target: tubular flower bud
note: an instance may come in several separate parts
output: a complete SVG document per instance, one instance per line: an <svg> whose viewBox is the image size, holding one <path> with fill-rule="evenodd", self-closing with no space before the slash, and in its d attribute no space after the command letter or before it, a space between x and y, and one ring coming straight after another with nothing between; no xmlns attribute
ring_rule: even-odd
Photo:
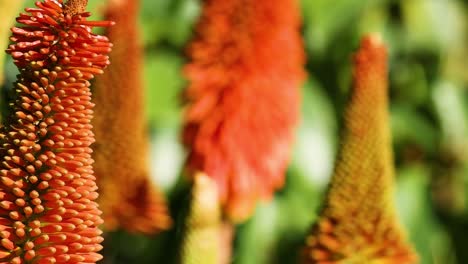
<svg viewBox="0 0 468 264"><path fill-rule="evenodd" d="M324 207L318 221L312 229L312 234L307 238L304 253L303 263L329 264L334 263L359 264L363 263L386 264L405 264L416 263L417 258L412 248L407 244L404 232L398 222L393 202L394 169L391 148L391 138L389 126L388 109L387 51L385 46L378 35L369 35L362 40L361 47L354 59L354 87L352 97L345 115L345 127L342 148Z"/></svg>
<svg viewBox="0 0 468 264"><path fill-rule="evenodd" d="M128 231L134 232L153 233L170 227L171 223L164 197L152 184L149 175L149 139L146 115L144 109L144 92L142 78L143 51L138 30L138 16L140 1L136 0L110 0L106 14L106 18L116 22L115 26L108 29L107 35L114 45L110 57L113 63L102 76L97 78L93 93L96 106L95 117L93 121L97 142L94 146L95 171L100 192L99 204L102 210L106 230L114 230L120 227Z"/></svg>
<svg viewBox="0 0 468 264"><path fill-rule="evenodd" d="M277 188L282 187L290 152L294 129L298 119L300 99L300 86L305 74L303 69L304 59L303 48L299 32L300 20L298 4L296 0L274 0L270 1L238 0L225 1L205 0L202 15L197 27L197 35L188 48L188 54L191 61L185 68L185 74L190 83L185 93L186 105L183 139L189 151L187 167L191 175L196 171L202 171L214 179L220 189L220 197L226 213L231 220L242 221L251 215L258 199L269 199Z"/></svg>
<svg viewBox="0 0 468 264"><path fill-rule="evenodd" d="M109 64L108 55L112 47L107 38L93 34L90 29L95 26L108 26L111 22L94 22L85 20L91 14L66 7L74 5L74 0L65 3L61 0L44 0L36 2L36 8L28 8L16 19L22 26L12 28L12 43L7 51L20 71L9 110L10 114L0 129L0 155L2 159L0 166L0 242L0 263L95 263L103 257L96 252L101 251L102 233L97 226L103 223L96 201L98 195L93 172L90 144L94 142L90 121L93 114L89 81Z"/></svg>

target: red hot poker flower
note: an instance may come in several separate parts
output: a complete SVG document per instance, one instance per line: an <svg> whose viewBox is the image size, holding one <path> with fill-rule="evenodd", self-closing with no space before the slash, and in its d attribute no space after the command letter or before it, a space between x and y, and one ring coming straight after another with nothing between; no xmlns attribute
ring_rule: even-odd
<svg viewBox="0 0 468 264"><path fill-rule="evenodd" d="M369 35L363 39L360 49L355 57L353 94L345 116L345 128L342 147L330 188L327 195L325 207L307 240L307 244L304 253L303 263L314 264L336 264L340 263L355 264L367 263L380 264L408 264L417 263L417 258L413 250L406 240L405 235L397 219L393 201L393 180L394 176L388 113L388 104L387 55L386 48L379 35Z"/></svg>
<svg viewBox="0 0 468 264"><path fill-rule="evenodd" d="M234 220L243 220L251 214L258 199L271 197L274 191L283 185L285 171L289 157L294 129L297 122L300 102L300 86L305 74L303 69L304 57L299 31L300 18L297 0L274 0L270 1L240 0L221 1L213 0L205 0L201 19L197 26L197 36L190 45L188 51L191 62L185 67L185 75L191 82L185 94L187 101L187 109L185 113L184 142L189 150L187 165L193 176L196 171L202 171L215 180L220 190L220 197L228 216Z"/></svg>
<svg viewBox="0 0 468 264"><path fill-rule="evenodd" d="M89 81L96 74L100 74L109 63L108 56L111 46L107 38L93 34L90 29L95 26L108 26L111 22L94 22L85 20L91 14L84 12L87 0L71 0L65 3L61 0L45 0L36 2L36 8L29 8L16 19L23 26L12 28L12 44L7 51L11 54L20 72L10 107L10 114L0 131L0 156L4 158L0 166L0 263L33 263L37 264L56 263L95 263L103 257L97 253L101 248L101 232L97 226L102 224L101 213L95 201L98 195L93 172L90 144L94 142L90 121L93 114Z"/></svg>

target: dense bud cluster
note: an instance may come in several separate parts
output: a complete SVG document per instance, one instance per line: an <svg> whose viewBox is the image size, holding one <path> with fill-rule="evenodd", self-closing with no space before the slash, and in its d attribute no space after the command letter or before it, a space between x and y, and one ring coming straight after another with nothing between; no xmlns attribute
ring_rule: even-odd
<svg viewBox="0 0 468 264"><path fill-rule="evenodd" d="M7 51L13 58L20 71L9 110L10 114L0 131L0 155L2 159L0 166L0 263L94 263L102 257L97 252L102 248L100 244L103 239L97 226L102 224L101 213L95 201L98 195L93 172L90 144L94 142L90 121L93 114L89 81L109 64L108 55L112 47L107 38L93 34L90 29L95 26L109 26L111 22L97 22L85 21L91 15L82 11L87 1L71 0L65 3L61 0L44 0L36 2L36 8L27 8L16 20L23 26L12 28L12 44Z"/></svg>
<svg viewBox="0 0 468 264"><path fill-rule="evenodd" d="M397 219L393 201L393 180L394 176L388 113L387 51L385 46L378 35L370 35L363 39L360 49L355 57L353 94L345 116L345 127L342 147L330 188L328 192L324 208L317 223L313 228L312 233L307 239L304 254L303 263L318 264L346 263L351 264L371 263L380 264L408 264L417 262L417 258L411 247L406 241L405 235Z"/></svg>

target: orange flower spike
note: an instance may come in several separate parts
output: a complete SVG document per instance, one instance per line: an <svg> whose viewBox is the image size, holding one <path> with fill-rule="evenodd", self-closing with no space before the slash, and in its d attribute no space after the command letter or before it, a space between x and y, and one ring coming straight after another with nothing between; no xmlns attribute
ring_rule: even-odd
<svg viewBox="0 0 468 264"><path fill-rule="evenodd" d="M360 264L364 263L381 264L408 264L417 262L417 257L411 247L407 244L404 233L397 220L393 200L394 169L391 148L391 139L389 125L388 108L387 51L379 35L369 35L362 40L361 47L354 59L354 88L352 97L345 116L345 128L342 148L327 197L324 209L311 234L307 239L307 245L304 251L303 263L324 264L328 263L345 264Z"/></svg>
<svg viewBox="0 0 468 264"><path fill-rule="evenodd" d="M97 226L102 224L101 213L95 200L98 196L93 171L90 144L94 142L90 121L93 115L89 81L97 74L101 74L109 62L107 54L111 51L111 45L106 37L95 35L91 31L94 26L109 26L112 22L97 22L85 21L90 14L82 10L84 1L72 0L65 3L60 0L36 1L36 8L28 8L16 19L22 26L12 28L12 43L7 51L20 71L9 110L10 114L0 129L0 156L3 160L0 164L0 263L31 263L35 264L58 263L95 263L103 257L96 252L101 251L102 233ZM81 3L79 9L72 8L77 2Z"/></svg>
<svg viewBox="0 0 468 264"><path fill-rule="evenodd" d="M144 107L144 92L142 78L143 51L138 30L139 0L110 0L106 14L106 18L116 22L115 26L108 29L107 35L114 45L110 58L113 63L103 75L97 78L94 91L94 100L96 104L95 115L93 122L97 142L94 146L95 169L100 191L100 206L103 211L103 216L106 230L114 230L120 227L130 232L152 233L169 228L171 223L164 197L152 184L149 175L149 138Z"/></svg>
<svg viewBox="0 0 468 264"><path fill-rule="evenodd" d="M227 1L205 0L201 21L197 25L197 35L189 47L188 52L191 62L185 67L185 74L190 82L185 94L187 105L183 136L184 142L189 150L187 165L189 172L193 175L195 171L202 171L215 180L219 186L221 200L227 215L234 221L243 221L251 215L258 199L269 199L274 191L283 185L285 171L288 162L295 126L298 120L300 97L300 86L306 74L303 69L304 59L303 48L299 31L300 21L298 2L294 0L255 1L237 0Z"/></svg>

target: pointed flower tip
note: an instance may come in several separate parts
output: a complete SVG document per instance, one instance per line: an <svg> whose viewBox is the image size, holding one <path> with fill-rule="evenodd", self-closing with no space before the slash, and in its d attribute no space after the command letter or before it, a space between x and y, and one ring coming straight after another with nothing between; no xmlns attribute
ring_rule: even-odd
<svg viewBox="0 0 468 264"><path fill-rule="evenodd" d="M220 201L218 185L216 183L213 178L202 172L197 172L194 177L192 195L197 201L193 203L203 207L203 208L198 209L206 212L210 212L218 217L221 205ZM243 197L245 198L229 202L224 209L224 216L232 223L241 223L248 219L252 214L256 204L253 202L251 197Z"/></svg>
<svg viewBox="0 0 468 264"><path fill-rule="evenodd" d="M364 43L368 43L372 46L380 46L384 45L383 37L382 36L380 32L376 32L374 33L370 33L363 37L363 41Z"/></svg>
<svg viewBox="0 0 468 264"><path fill-rule="evenodd" d="M354 88L358 91L363 90L380 91L387 92L388 82L387 47L380 35L376 33L371 33L362 38L360 47L357 53L355 54L354 59L355 66L353 70L354 78Z"/></svg>
<svg viewBox="0 0 468 264"><path fill-rule="evenodd" d="M369 57L371 54L375 54L375 56L379 56L381 57L386 56L387 51L387 47L380 33L372 33L365 35L362 39L360 44L360 48L357 54L357 56L362 53L366 53Z"/></svg>
<svg viewBox="0 0 468 264"><path fill-rule="evenodd" d="M386 56L387 51L387 47L380 33L372 33L365 35L362 39L360 44L360 48L357 54L358 57L360 55L358 54L366 53L368 58L369 57L373 54L380 57Z"/></svg>
<svg viewBox="0 0 468 264"><path fill-rule="evenodd" d="M210 220L207 222L211 222L212 220L217 221L220 216L220 209L218 187L214 181L206 174L201 172L197 172L194 177L193 187L192 192L192 204L193 208L191 209L193 213L199 212L202 215L206 216L205 220Z"/></svg>
<svg viewBox="0 0 468 264"><path fill-rule="evenodd" d="M210 189L210 195L217 195L217 192L215 188L213 180L208 177L206 173L201 172L197 172L194 177L194 183L195 189Z"/></svg>

